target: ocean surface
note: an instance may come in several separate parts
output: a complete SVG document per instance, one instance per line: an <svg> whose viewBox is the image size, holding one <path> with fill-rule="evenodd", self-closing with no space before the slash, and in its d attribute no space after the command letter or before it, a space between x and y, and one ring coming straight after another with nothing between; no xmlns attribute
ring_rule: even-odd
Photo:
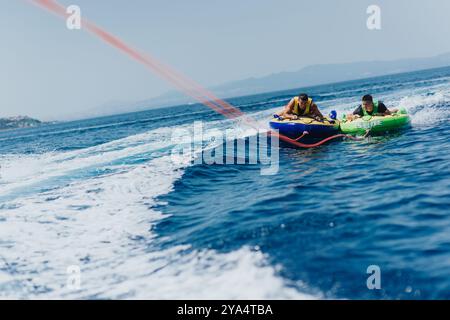
<svg viewBox="0 0 450 320"><path fill-rule="evenodd" d="M313 149L278 148L277 174L261 175L262 164L219 164L195 163L192 159L215 146L217 130L229 132L228 139L241 141L252 134L243 122L227 119L202 105L190 105L0 132L0 298L101 299L107 298L263 299L450 299L450 68L437 69L237 98L227 100L252 117L266 130L269 117L302 90L309 93L326 115L332 108L341 115L352 110L364 94L370 93L390 107L404 106L411 115L411 128L403 132L359 141L335 141ZM196 143L195 153L174 156L184 138L189 136L197 121L202 121L204 139ZM368 290L369 266L378 266L381 288ZM176 139L173 132L185 132Z"/></svg>

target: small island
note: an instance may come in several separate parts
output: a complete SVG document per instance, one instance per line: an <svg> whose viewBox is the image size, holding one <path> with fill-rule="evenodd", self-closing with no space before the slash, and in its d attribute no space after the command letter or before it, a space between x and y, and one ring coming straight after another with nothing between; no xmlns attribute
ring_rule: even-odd
<svg viewBox="0 0 450 320"><path fill-rule="evenodd" d="M26 116L15 116L17 117L0 118L0 130L6 130L11 129L22 128L35 127L40 125L44 123L40 121Z"/></svg>

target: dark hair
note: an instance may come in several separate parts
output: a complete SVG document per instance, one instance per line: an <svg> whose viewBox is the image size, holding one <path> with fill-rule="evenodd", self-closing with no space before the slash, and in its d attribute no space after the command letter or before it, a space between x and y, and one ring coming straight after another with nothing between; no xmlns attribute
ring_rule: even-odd
<svg viewBox="0 0 450 320"><path fill-rule="evenodd" d="M364 95L362 99L362 101L367 102L373 102L373 97L370 95Z"/></svg>
<svg viewBox="0 0 450 320"><path fill-rule="evenodd" d="M308 97L309 98L307 94L303 93L302 93L298 95L300 96L299 97L301 101L308 101Z"/></svg>

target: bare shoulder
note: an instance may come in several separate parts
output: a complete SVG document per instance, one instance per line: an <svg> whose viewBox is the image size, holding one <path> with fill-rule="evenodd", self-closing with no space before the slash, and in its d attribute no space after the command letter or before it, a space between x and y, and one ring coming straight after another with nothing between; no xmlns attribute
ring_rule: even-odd
<svg viewBox="0 0 450 320"><path fill-rule="evenodd" d="M287 105L288 107L292 107L294 104L294 98L292 98Z"/></svg>

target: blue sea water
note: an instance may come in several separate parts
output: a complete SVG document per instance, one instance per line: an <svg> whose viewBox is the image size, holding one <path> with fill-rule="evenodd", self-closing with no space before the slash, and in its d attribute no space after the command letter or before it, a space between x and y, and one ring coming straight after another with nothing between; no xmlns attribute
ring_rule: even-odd
<svg viewBox="0 0 450 320"><path fill-rule="evenodd" d="M195 121L203 121L204 135L213 135L214 130L229 130L237 140L249 135L243 123L230 120L201 105L189 105L78 121L57 123L40 127L0 132L0 298L265 298L412 299L450 299L450 128L450 67L403 74L304 88L326 114L333 109L340 114L351 111L363 94L371 93L390 107L404 106L411 115L411 128L403 132L359 141L337 141L312 149L280 148L277 175L261 175L261 165L238 164L226 165L174 161L171 155L180 142L172 137L176 130L191 132ZM300 90L279 92L229 99L230 103L238 107L267 128L267 120ZM380 269L381 289L369 290L367 267L376 265ZM79 286L70 286L73 266L80 271ZM200 143L200 152L212 146Z"/></svg>

